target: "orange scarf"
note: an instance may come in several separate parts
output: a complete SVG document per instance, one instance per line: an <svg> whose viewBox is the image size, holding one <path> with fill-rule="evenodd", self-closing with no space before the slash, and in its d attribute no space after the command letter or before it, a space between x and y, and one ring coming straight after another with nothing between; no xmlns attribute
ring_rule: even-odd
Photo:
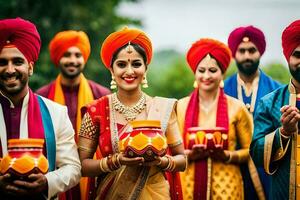
<svg viewBox="0 0 300 200"><path fill-rule="evenodd" d="M80 77L80 82L78 96L77 114L76 121L76 128L77 132L79 132L81 123L81 107L82 107L88 103L89 103L94 100L93 94L88 82L86 78L85 78L83 74L81 74ZM65 101L63 91L61 85L61 74L59 74L55 81L54 87L54 91L52 88L50 91L49 98L56 102L60 104L65 105ZM75 138L76 142L78 137L76 132Z"/></svg>
<svg viewBox="0 0 300 200"><path fill-rule="evenodd" d="M81 123L81 107L82 107L87 104L94 100L93 94L91 89L87 80L84 76L82 73L80 76L80 80L78 96L77 114L76 121L76 125L77 133L75 133L75 140L77 144L78 138L78 133L80 129ZM55 86L50 89L49 97L48 98L60 104L65 105L65 101L63 91L61 85L61 74L59 74L55 81L54 85ZM81 178L80 183L81 199L85 199L87 195L87 189L88 179L86 178Z"/></svg>

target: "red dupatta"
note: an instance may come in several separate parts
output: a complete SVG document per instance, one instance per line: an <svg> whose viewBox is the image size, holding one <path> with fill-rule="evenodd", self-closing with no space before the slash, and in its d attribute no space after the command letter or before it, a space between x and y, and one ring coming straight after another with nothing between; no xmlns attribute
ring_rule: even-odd
<svg viewBox="0 0 300 200"><path fill-rule="evenodd" d="M195 166L194 189L194 199L201 200L206 200L207 198L208 171L207 159L203 159L205 160L200 160L195 162ZM200 110L199 107L199 90L197 87L192 93L188 105L185 116L184 133L184 144L186 149L188 148L186 139L187 133L188 128L198 126L198 120ZM227 131L229 126L227 104L227 100L223 89L220 87L219 94L218 105L217 109L216 124L217 127L224 127ZM228 149L228 138L223 145L223 149Z"/></svg>
<svg viewBox="0 0 300 200"><path fill-rule="evenodd" d="M99 145L101 153L98 158L101 158L113 153L111 137L110 122L109 115L110 117L109 110L109 101L108 96L106 96L94 101L94 102L86 107L87 111L91 117L93 124L97 124L100 125ZM170 195L172 200L182 200L182 193L180 181L179 173L166 173L166 176L169 182L170 186ZM100 198L100 199L104 199L108 191L114 180L113 178L106 186L108 186L102 190L103 192ZM93 188L89 188L96 192L96 188L92 189ZM91 181L91 185L95 185L92 183ZM93 194L94 198L95 198L95 194Z"/></svg>

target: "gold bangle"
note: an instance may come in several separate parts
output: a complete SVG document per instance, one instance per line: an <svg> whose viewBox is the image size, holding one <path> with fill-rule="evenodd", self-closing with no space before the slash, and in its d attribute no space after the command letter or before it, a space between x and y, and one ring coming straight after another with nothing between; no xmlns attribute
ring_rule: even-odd
<svg viewBox="0 0 300 200"><path fill-rule="evenodd" d="M162 162L162 158L161 157L159 163L157 163L157 166L160 166Z"/></svg>
<svg viewBox="0 0 300 200"><path fill-rule="evenodd" d="M119 169L121 166L122 166L120 162L120 153L118 153L117 156L116 161Z"/></svg>
<svg viewBox="0 0 300 200"><path fill-rule="evenodd" d="M172 163L173 166L171 167L170 171L174 171L176 167L176 163L173 157L169 158L171 159Z"/></svg>
<svg viewBox="0 0 300 200"><path fill-rule="evenodd" d="M104 170L102 166L102 159L100 159L99 162L99 167L102 173L103 171L104 173Z"/></svg>
<svg viewBox="0 0 300 200"><path fill-rule="evenodd" d="M167 167L162 170L173 171L174 171L176 167L175 161L174 160L172 156L167 155L165 156L168 160L168 164Z"/></svg>
<svg viewBox="0 0 300 200"><path fill-rule="evenodd" d="M106 163L106 158L107 160L106 156L105 158L100 159L99 166L101 171L104 172L109 172L110 171L107 166Z"/></svg>
<svg viewBox="0 0 300 200"><path fill-rule="evenodd" d="M229 159L224 162L227 164L228 164L232 162L232 160L233 154L232 156L233 153L229 151Z"/></svg>
<svg viewBox="0 0 300 200"><path fill-rule="evenodd" d="M104 170L104 172L111 172L111 170L108 165L108 158L106 157L101 160L103 160L102 165L102 166Z"/></svg>
<svg viewBox="0 0 300 200"><path fill-rule="evenodd" d="M166 156L168 160L168 164L166 168L163 170L169 170L172 164L170 157L167 155Z"/></svg>

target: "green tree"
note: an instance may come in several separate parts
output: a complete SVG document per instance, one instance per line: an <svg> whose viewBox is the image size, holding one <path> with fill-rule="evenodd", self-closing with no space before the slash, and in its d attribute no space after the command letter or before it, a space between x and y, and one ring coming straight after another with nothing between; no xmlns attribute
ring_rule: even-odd
<svg viewBox="0 0 300 200"><path fill-rule="evenodd" d="M0 0L0 18L10 18L21 17L35 23L40 34L41 35L42 43L41 53L38 61L36 64L35 72L31 79L30 83L32 88L36 89L54 79L59 71L53 65L50 61L48 47L49 42L57 32L64 30L81 30L87 33L90 40L92 52L86 66L85 71L86 76L104 85L108 86L110 82L110 77L109 72L105 70L100 60L100 48L103 41L108 34L112 32L121 25L128 24L140 25L142 23L139 20L121 16L116 13L116 8L121 2L127 0L103 0L99 1L85 0L55 0L47 1L25 0ZM136 2L139 0L128 0L127 1Z"/></svg>
<svg viewBox="0 0 300 200"><path fill-rule="evenodd" d="M149 84L149 88L145 91L149 94L153 96L159 96L170 97L179 99L190 94L193 89L194 76L192 72L189 68L187 64L183 55L175 51L171 50L165 50L159 52L155 54L152 64L149 67L148 78Z"/></svg>
<svg viewBox="0 0 300 200"><path fill-rule="evenodd" d="M270 63L265 66L267 67L262 68L263 71L274 79L281 83L286 84L288 84L290 79L290 75L289 71L287 67L280 63Z"/></svg>

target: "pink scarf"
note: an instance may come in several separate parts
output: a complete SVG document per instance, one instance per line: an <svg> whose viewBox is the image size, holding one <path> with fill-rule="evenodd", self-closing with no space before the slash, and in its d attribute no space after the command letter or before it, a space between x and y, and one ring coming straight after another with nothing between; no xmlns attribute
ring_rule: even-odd
<svg viewBox="0 0 300 200"><path fill-rule="evenodd" d="M42 117L39 104L37 95L32 92L30 88L29 90L29 94L28 111L28 138L43 138L44 140L44 129L42 121Z"/></svg>
<svg viewBox="0 0 300 200"><path fill-rule="evenodd" d="M30 88L29 90L29 94L28 109L28 122L27 120L28 126L28 138L35 138L44 139L44 129L42 121L42 118L39 105L38 99L37 95L32 92ZM0 141L0 145L1 155L0 155L2 158L2 146Z"/></svg>

